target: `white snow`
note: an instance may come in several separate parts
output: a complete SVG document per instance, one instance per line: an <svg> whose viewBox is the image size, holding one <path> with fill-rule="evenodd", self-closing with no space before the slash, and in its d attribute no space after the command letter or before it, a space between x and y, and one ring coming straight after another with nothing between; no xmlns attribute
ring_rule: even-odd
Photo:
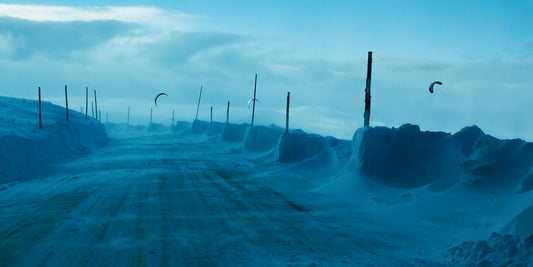
<svg viewBox="0 0 533 267"><path fill-rule="evenodd" d="M86 265L118 264L161 265L281 265L285 266L308 265L339 266L369 265L388 266L483 266L502 265L527 266L533 263L533 144L522 140L500 140L486 134L476 126L466 127L456 133L421 131L418 126L409 124L397 128L375 127L357 129L352 140L344 140L276 127L201 121L177 122L171 127L154 123L147 126L108 124L110 142L105 148L96 149L107 141L105 128L93 119L85 120L84 115L71 111L69 122L64 120L64 108L47 103L43 105L44 129L39 131L35 101L0 97L0 144L2 148L1 170L5 181L19 178L30 165L37 167L56 162L54 171L37 179L3 186L0 201L0 250L0 259L9 264L57 264L61 262ZM39 199L51 203L43 210ZM79 246L80 239L88 244Z"/></svg>
<svg viewBox="0 0 533 267"><path fill-rule="evenodd" d="M4 97L0 97L0 152L0 182L12 181L12 177L25 175L37 172L42 168L43 164L47 164L64 159L86 154L95 147L104 145L108 140L104 126L92 118L86 120L83 114L69 109L69 118L67 122L65 108L46 102L42 102L42 118L43 130L39 129L38 101Z"/></svg>

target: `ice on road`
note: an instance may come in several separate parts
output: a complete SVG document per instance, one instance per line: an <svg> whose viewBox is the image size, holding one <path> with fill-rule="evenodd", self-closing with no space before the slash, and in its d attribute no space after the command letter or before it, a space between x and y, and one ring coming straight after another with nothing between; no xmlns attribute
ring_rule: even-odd
<svg viewBox="0 0 533 267"><path fill-rule="evenodd" d="M53 166L36 179L22 183L0 187L0 266L192 266L309 265L313 264L343 266L392 261L387 252L396 245L386 240L400 239L378 222L369 222L364 214L305 189L309 182L302 179L296 183L280 172L269 177L268 167L254 167L253 154L243 152L221 142L211 142L205 137L169 133L149 134L145 132L131 135L111 132L109 145L86 157Z"/></svg>

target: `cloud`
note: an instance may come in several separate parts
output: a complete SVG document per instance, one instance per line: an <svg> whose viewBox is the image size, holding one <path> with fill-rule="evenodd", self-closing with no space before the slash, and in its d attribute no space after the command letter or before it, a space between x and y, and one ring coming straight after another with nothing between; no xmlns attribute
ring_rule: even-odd
<svg viewBox="0 0 533 267"><path fill-rule="evenodd" d="M127 107L131 106L140 122L146 122L156 93L163 91L169 94L154 114L154 121L167 122L174 107L177 120L192 120L200 86L204 88L200 113L205 118L210 106L214 107L216 120L225 120L226 101L231 101L231 122L248 122L251 116L246 104L253 94L254 74L258 73L257 96L261 101L257 108L257 123L283 125L287 91L291 91L291 127L349 139L357 127L362 126L366 72L366 51L362 52L360 57L335 60L324 57L302 57L295 55L290 45L279 45L283 40L268 40L255 36L194 28L197 17L179 12L143 7L78 8L4 5L0 5L0 15L9 15L0 19L0 68L8 71L0 72L0 91L3 95L34 98L37 86L42 86L44 98L58 99L57 104L62 105L63 84L68 84L74 101L72 106L83 105L84 87L98 90L102 112L109 112L110 121L125 121ZM533 61L530 42L512 53L511 59L470 62L394 56L375 50L373 67L371 125L399 126L404 123L415 123L428 130L456 131L466 125L477 124L484 130L499 137L520 137L533 140L533 125L527 120L533 109L528 100L533 98L532 83ZM435 94L429 94L428 85L436 79L445 83L437 88Z"/></svg>
<svg viewBox="0 0 533 267"><path fill-rule="evenodd" d="M41 55L61 59L65 59L74 51L89 49L118 37L129 34L139 26L117 21L97 21L83 22L79 21L69 22L39 22L7 17L0 17L0 39L8 49L9 53L1 53L5 56L13 57L18 59L30 57L36 55Z"/></svg>

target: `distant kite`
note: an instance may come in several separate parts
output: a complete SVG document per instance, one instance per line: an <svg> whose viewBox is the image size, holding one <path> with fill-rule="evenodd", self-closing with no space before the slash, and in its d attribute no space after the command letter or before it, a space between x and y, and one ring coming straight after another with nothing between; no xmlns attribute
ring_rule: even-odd
<svg viewBox="0 0 533 267"><path fill-rule="evenodd" d="M443 83L439 81L436 81L432 83L431 84L429 87L429 92L432 93L434 92L434 88L433 90L435 84L442 85Z"/></svg>
<svg viewBox="0 0 533 267"><path fill-rule="evenodd" d="M250 108L250 105L254 102L260 103L259 99L253 98L249 100L248 103L248 108Z"/></svg>
<svg viewBox="0 0 533 267"><path fill-rule="evenodd" d="M154 103L155 101L156 108L158 106L157 103L158 98L162 95L164 95L169 96L165 93L159 93L155 98Z"/></svg>

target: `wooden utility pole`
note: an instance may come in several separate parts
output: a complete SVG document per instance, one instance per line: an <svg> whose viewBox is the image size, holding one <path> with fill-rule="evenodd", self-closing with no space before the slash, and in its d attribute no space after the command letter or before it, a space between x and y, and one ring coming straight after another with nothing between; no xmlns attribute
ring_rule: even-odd
<svg viewBox="0 0 533 267"><path fill-rule="evenodd" d="M290 93L289 91L287 97L286 114L286 131L288 134L289 130L289 113L290 97Z"/></svg>
<svg viewBox="0 0 533 267"><path fill-rule="evenodd" d="M67 85L65 85L65 92L66 108L66 120L69 120L68 106L68 102L67 89Z"/></svg>
<svg viewBox="0 0 533 267"><path fill-rule="evenodd" d="M226 123L229 123L229 113L230 105L230 101L228 101L227 106L227 110Z"/></svg>
<svg viewBox="0 0 533 267"><path fill-rule="evenodd" d="M42 129L42 119L41 102L41 89L39 86L38 90L39 106L39 128Z"/></svg>
<svg viewBox="0 0 533 267"><path fill-rule="evenodd" d="M99 117L98 113L97 102L96 90L94 90L94 96L95 100L94 98L95 104L95 109L96 119L97 121Z"/></svg>
<svg viewBox="0 0 533 267"><path fill-rule="evenodd" d="M94 110L94 101L91 102L91 107L92 117L95 117Z"/></svg>
<svg viewBox="0 0 533 267"><path fill-rule="evenodd" d="M86 87L86 112L85 116L86 114L85 118L88 119L88 87Z"/></svg>
<svg viewBox="0 0 533 267"><path fill-rule="evenodd" d="M213 108L211 105L210 110L210 122L212 122L213 114Z"/></svg>
<svg viewBox="0 0 533 267"><path fill-rule="evenodd" d="M200 91L198 103L197 108L195 119L196 120L198 119L198 115L199 107L201 99L203 86L201 86L201 90Z"/></svg>
<svg viewBox="0 0 533 267"><path fill-rule="evenodd" d="M368 60L367 75L365 93L365 101L364 122L364 126L367 127L369 126L370 115L371 97L371 79L372 59L372 53L370 50L368 53Z"/></svg>
<svg viewBox="0 0 533 267"><path fill-rule="evenodd" d="M254 122L255 110L256 94L257 77L257 74L255 74L254 92L254 95L252 100L253 104L252 117L251 126L253 126Z"/></svg>

